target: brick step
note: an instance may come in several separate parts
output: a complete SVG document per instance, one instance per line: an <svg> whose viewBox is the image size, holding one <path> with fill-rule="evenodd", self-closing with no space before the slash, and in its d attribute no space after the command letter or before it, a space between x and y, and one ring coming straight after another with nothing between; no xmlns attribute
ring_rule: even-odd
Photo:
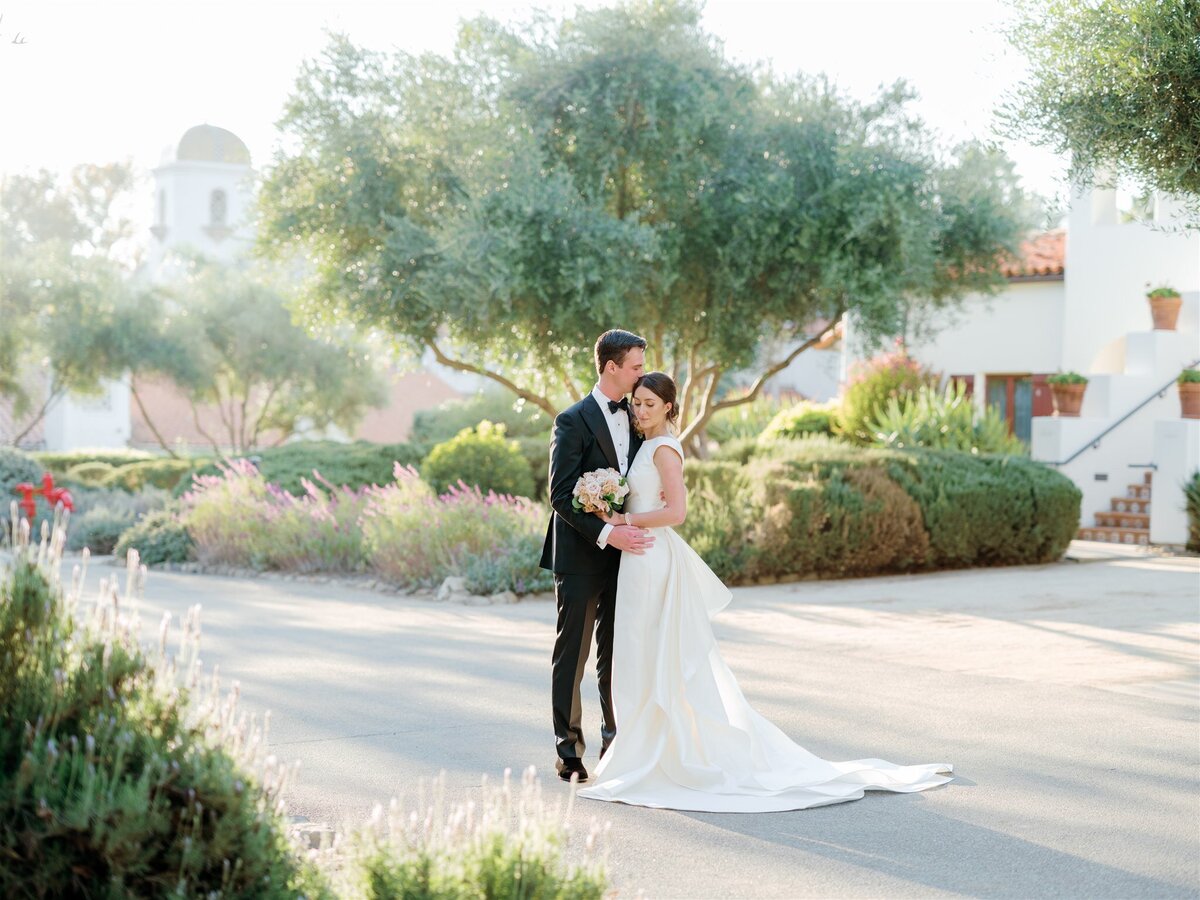
<svg viewBox="0 0 1200 900"><path fill-rule="evenodd" d="M1150 511L1150 500L1137 498L1123 497L1115 497L1111 499L1111 512L1148 514Z"/></svg>
<svg viewBox="0 0 1200 900"><path fill-rule="evenodd" d="M1151 487L1148 485L1128 485L1126 496L1130 498L1151 499Z"/></svg>
<svg viewBox="0 0 1200 900"><path fill-rule="evenodd" d="M1077 539L1082 540L1110 543L1136 545L1149 545L1149 528L1128 528L1095 526L1087 528L1081 528L1077 534Z"/></svg>
<svg viewBox="0 0 1200 900"><path fill-rule="evenodd" d="M1150 515L1141 513L1101 512L1095 514L1095 526L1104 527L1149 529Z"/></svg>

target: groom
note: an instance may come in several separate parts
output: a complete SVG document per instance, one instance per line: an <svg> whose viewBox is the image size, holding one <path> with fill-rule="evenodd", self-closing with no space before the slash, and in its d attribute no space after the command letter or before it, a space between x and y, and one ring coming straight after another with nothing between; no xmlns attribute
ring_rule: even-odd
<svg viewBox="0 0 1200 900"><path fill-rule="evenodd" d="M552 706L559 778L587 782L588 775L582 761L585 745L581 724L580 686L594 627L597 641L597 672L602 715L601 756L616 733L611 694L613 619L621 551L640 554L654 542L647 531L633 526L604 524L595 514L579 512L572 507L573 488L582 473L610 467L625 475L642 441L634 428L626 396L643 373L646 340L630 332L613 329L600 335L593 350L599 381L591 393L556 417L550 452L549 483L552 511L540 566L553 571L558 618L552 669Z"/></svg>

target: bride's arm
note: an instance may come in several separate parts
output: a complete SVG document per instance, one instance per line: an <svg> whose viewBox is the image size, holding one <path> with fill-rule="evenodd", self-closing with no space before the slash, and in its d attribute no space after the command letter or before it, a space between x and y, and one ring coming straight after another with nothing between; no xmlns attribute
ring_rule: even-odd
<svg viewBox="0 0 1200 900"><path fill-rule="evenodd" d="M674 448L668 445L662 445L655 449L653 461L660 474L666 504L663 508L651 511L628 514L629 523L637 527L646 528L677 526L685 521L687 509L687 496L683 473L683 461ZM625 515L617 513L612 521L617 524L625 524Z"/></svg>

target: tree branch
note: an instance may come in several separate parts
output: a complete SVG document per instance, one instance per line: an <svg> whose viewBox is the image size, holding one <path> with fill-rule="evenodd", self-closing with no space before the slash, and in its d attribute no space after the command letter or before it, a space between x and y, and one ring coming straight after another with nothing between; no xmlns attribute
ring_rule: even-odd
<svg viewBox="0 0 1200 900"><path fill-rule="evenodd" d="M149 414L135 385L135 380L131 374L129 381L131 395L143 419L162 448L172 458L179 458L177 453L169 447L160 431L153 422Z"/></svg>
<svg viewBox="0 0 1200 900"><path fill-rule="evenodd" d="M711 395L716 379L709 384L704 403L698 415L687 427L680 439L686 440L701 429L713 415L721 410L751 402L756 399L766 381L786 368L799 355L814 346L821 343L834 333L845 311L839 310L831 320L829 325L818 334L799 345L783 359L768 367L755 381L749 390L743 395L731 400L724 400L710 406Z"/></svg>
<svg viewBox="0 0 1200 900"><path fill-rule="evenodd" d="M203 427L200 423L198 412L195 402L189 397L189 405L192 412L193 422L197 430L212 446L216 454L220 457L225 457L218 443Z"/></svg>
<svg viewBox="0 0 1200 900"><path fill-rule="evenodd" d="M548 399L521 388L511 381L503 376L477 366L447 357L433 340L426 340L426 345L433 353L437 362L454 370L478 375L495 381L544 411L552 418L556 416L558 411Z"/></svg>
<svg viewBox="0 0 1200 900"><path fill-rule="evenodd" d="M60 386L55 388L50 391L45 401L35 416L27 425L24 430L15 436L12 441L12 446L18 446L20 442L30 433L37 424L43 420L50 406L53 402L61 397L65 392L65 388Z"/></svg>
<svg viewBox="0 0 1200 900"><path fill-rule="evenodd" d="M257 447L263 423L266 419L268 409L275 395L283 382L276 382L270 389L261 407L250 438L250 447L254 448Z"/></svg>

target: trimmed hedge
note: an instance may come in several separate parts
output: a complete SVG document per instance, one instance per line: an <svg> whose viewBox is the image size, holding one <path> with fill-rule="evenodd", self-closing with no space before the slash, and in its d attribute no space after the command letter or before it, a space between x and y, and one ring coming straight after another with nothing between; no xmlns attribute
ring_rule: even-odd
<svg viewBox="0 0 1200 900"><path fill-rule="evenodd" d="M686 471L690 491L689 516L681 532L721 577L735 582L794 575L832 577L975 566L1045 563L1060 557L1078 529L1081 493L1068 478L1026 458L1013 456L979 456L951 451L870 449L824 438L771 443L762 456L751 456L745 468L728 461L689 461Z"/></svg>
<svg viewBox="0 0 1200 900"><path fill-rule="evenodd" d="M1185 504L1188 526L1188 535L1186 547L1189 551L1200 552L1200 471L1198 471L1184 484Z"/></svg>
<svg viewBox="0 0 1200 900"><path fill-rule="evenodd" d="M325 441L313 441L288 444L249 455L266 480L295 495L305 494L303 480L314 482L319 487L326 487L314 478L313 471L317 471L326 483L355 490L370 485L386 485L394 480L394 467L397 462L403 466L418 465L424 455L422 449L411 444L380 444L357 442L348 444ZM211 462L195 471L195 476L219 476L222 472L217 462ZM192 487L193 477L186 477L175 488L175 495L180 496Z"/></svg>
<svg viewBox="0 0 1200 900"><path fill-rule="evenodd" d="M477 487L484 492L493 491L499 494L527 497L534 496L535 483L527 460L517 442L506 437L505 426L484 421L474 428L466 428L453 438L434 447L420 467L421 477L441 495L461 482L469 487Z"/></svg>

